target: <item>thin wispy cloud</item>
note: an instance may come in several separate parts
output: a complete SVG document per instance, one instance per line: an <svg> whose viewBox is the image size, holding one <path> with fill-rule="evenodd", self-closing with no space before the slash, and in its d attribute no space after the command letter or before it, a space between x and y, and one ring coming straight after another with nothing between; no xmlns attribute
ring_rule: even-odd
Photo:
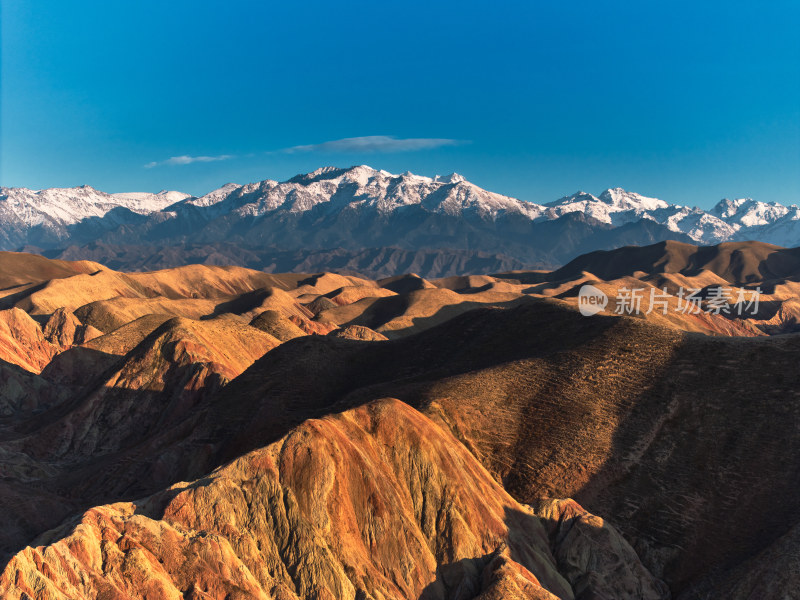
<svg viewBox="0 0 800 600"><path fill-rule="evenodd" d="M460 145L467 142L462 140L443 138L397 138L393 136L382 136L378 135L347 138L309 145L301 145L283 149L284 153L303 153L314 152L337 153L385 153L408 152L433 149L443 147Z"/></svg>
<svg viewBox="0 0 800 600"><path fill-rule="evenodd" d="M418 151L462 145L470 142L463 140L444 138L398 138L394 136L377 135L346 138L308 145L300 145L273 151L266 152L266 154L285 153L283 154L311 153L315 152L324 153L359 154L368 153L393 153ZM214 156L192 156L188 155L176 156L160 161L152 161L143 166L147 169L164 166L175 166L222 161L235 158L234 155L225 154Z"/></svg>
<svg viewBox="0 0 800 600"><path fill-rule="evenodd" d="M144 165L145 168L152 168L160 166L169 166L186 165L198 162L212 162L226 160L233 158L233 155L203 156L193 156L184 155L174 157L161 161L154 161Z"/></svg>

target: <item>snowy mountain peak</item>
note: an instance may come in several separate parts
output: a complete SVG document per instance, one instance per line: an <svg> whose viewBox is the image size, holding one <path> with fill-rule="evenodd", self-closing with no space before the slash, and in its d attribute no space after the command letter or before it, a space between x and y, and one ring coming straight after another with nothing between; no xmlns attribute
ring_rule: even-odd
<svg viewBox="0 0 800 600"><path fill-rule="evenodd" d="M466 178L461 175L457 173L452 173L448 175L436 175L432 180L439 183L453 184L457 183L466 182Z"/></svg>
<svg viewBox="0 0 800 600"><path fill-rule="evenodd" d="M377 177L381 178L385 178L382 172L365 165L361 165L348 168L342 178L352 183L356 183L362 186L366 186L370 179Z"/></svg>
<svg viewBox="0 0 800 600"><path fill-rule="evenodd" d="M395 178L399 178L403 180L413 181L420 182L425 182L429 183L435 180L432 178L415 174L410 171L406 171L399 175L390 175L390 177Z"/></svg>
<svg viewBox="0 0 800 600"><path fill-rule="evenodd" d="M710 211L713 214L721 218L725 218L733 216L739 208L747 199L733 199L724 198L717 203Z"/></svg>
<svg viewBox="0 0 800 600"><path fill-rule="evenodd" d="M345 179L352 182L365 182L371 178L376 177L393 177L390 173L380 170L380 171L366 165L357 165L347 168L343 168L331 166L322 167L306 174L299 174L293 177L284 183L291 183L305 185L309 185L321 181L333 181Z"/></svg>
<svg viewBox="0 0 800 600"><path fill-rule="evenodd" d="M792 208L774 202L770 203L757 201L750 198L740 198L738 199L723 199L712 208L709 212L737 228L763 226L777 221L787 216Z"/></svg>
<svg viewBox="0 0 800 600"><path fill-rule="evenodd" d="M284 183L293 183L306 185L323 180L335 179L345 174L349 169L340 168L331 166L323 167L306 174L298 174Z"/></svg>
<svg viewBox="0 0 800 600"><path fill-rule="evenodd" d="M639 194L627 191L622 188L609 188L600 194L599 199L606 203L624 210L654 210L667 208L670 204L660 199L643 196Z"/></svg>
<svg viewBox="0 0 800 600"><path fill-rule="evenodd" d="M595 196L589 193L582 191L578 191L569 196L565 196L554 201L547 203L546 206L553 207L565 206L579 202L599 202L599 199Z"/></svg>

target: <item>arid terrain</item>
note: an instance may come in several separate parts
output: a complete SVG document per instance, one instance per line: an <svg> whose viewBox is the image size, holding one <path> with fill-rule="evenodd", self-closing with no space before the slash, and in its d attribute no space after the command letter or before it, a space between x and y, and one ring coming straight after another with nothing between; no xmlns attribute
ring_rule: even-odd
<svg viewBox="0 0 800 600"><path fill-rule="evenodd" d="M238 267L194 265L149 272L119 272L92 261L64 262L33 254L0 252L0 597L15 599L145 598L318 600L680 599L800 599L800 251L756 242L732 242L708 247L668 241L648 246L588 253L554 271L518 271L427 279L411 273L377 280L328 272L275 274ZM590 317L579 312L583 285L591 285L609 298L605 311ZM641 290L638 311L626 303L631 290Z"/></svg>

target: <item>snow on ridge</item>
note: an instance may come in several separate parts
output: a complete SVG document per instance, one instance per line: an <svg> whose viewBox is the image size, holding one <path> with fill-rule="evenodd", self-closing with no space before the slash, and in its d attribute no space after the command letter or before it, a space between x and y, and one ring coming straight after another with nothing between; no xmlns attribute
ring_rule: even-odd
<svg viewBox="0 0 800 600"><path fill-rule="evenodd" d="M233 183L228 183L200 197L193 198L189 197L185 203L200 207L206 207L214 205L225 200L230 194L243 187L239 184Z"/></svg>
<svg viewBox="0 0 800 600"><path fill-rule="evenodd" d="M543 210L537 205L487 191L469 182L462 176L455 173L443 176L429 177L409 173L395 174L363 165L346 168L324 167L307 174L302 174L280 183L249 184L237 193L242 202L235 210L241 214L259 216L274 210L282 209L292 213L302 213L322 204L327 204L326 212L333 212L349 207L352 211L373 209L384 215L406 206L418 205L430 211L453 215L475 214L485 219L494 219L503 213L519 213L533 219Z"/></svg>
<svg viewBox="0 0 800 600"><path fill-rule="evenodd" d="M586 192L579 192L542 205L524 201L485 190L456 173L429 177L407 172L398 175L362 164L347 168L323 167L282 182L269 180L243 185L230 183L199 197L173 191L120 193L108 194L87 186L38 190L19 188L0 188L0 222L21 223L28 227L71 225L93 217L102 218L115 208L122 207L146 215L176 205L175 214L180 216L180 206L195 206L208 220L229 213L262 217L274 211L301 213L320 207L322 214L335 214L342 210L365 211L373 210L385 215L415 205L428 212L492 221L514 215L534 221L551 220L576 212L615 227L646 219L660 224L672 231L686 234L698 243L718 243L725 240L754 238L784 244L791 237L793 246L800 242L800 208L746 199L723 200L707 211L671 203L618 188L608 188L597 196Z"/></svg>
<svg viewBox="0 0 800 600"><path fill-rule="evenodd" d="M161 210L172 204L186 199L191 197L190 195L182 192L164 190L157 193L138 192L116 193L109 195L120 203L119 205L144 214Z"/></svg>
<svg viewBox="0 0 800 600"><path fill-rule="evenodd" d="M109 194L95 189L87 185L69 188L50 188L39 190L32 190L25 188L1 188L0 193L0 215L5 222L16 221L27 227L45 226L58 227L77 224L87 219L104 217L111 211L117 208L123 208L141 214L151 214L189 196L180 192L164 191L157 193L127 193Z"/></svg>
<svg viewBox="0 0 800 600"><path fill-rule="evenodd" d="M656 198L647 197L633 192L629 192L621 188L610 188L603 191L597 199L607 202L614 206L626 209L641 210L655 210L670 207L668 203L660 199Z"/></svg>
<svg viewBox="0 0 800 600"><path fill-rule="evenodd" d="M776 202L763 202L754 200L750 198L741 198L737 199L723 199L709 211L737 228L749 228L763 226L778 222L789 214L796 206L786 206Z"/></svg>
<svg viewBox="0 0 800 600"><path fill-rule="evenodd" d="M644 219L658 223L677 233L684 233L698 243L716 243L726 240L736 232L736 228L719 218L700 209L669 203L660 199L645 196L619 188L609 188L597 196L581 191L547 204L547 218L556 218L572 212L579 212L599 221L616 227Z"/></svg>

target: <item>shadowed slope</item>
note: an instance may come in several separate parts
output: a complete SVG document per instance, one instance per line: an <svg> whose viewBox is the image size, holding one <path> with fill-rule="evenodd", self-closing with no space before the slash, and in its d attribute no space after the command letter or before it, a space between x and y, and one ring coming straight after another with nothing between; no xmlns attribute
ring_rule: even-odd
<svg viewBox="0 0 800 600"><path fill-rule="evenodd" d="M420 277L414 273L407 273L409 274L399 275L382 279L377 282L381 287L399 294L406 294L410 292L422 289L428 289L436 287L432 283Z"/></svg>
<svg viewBox="0 0 800 600"><path fill-rule="evenodd" d="M791 592L797 593L798 587L797 583L800 569L800 525L794 525L787 533L757 555L741 564L737 565L727 572L717 572L706 578L698 585L680 596L680 600L692 600L696 598L728 598L739 599L762 598L792 598Z"/></svg>
<svg viewBox="0 0 800 600"><path fill-rule="evenodd" d="M555 280L571 278L586 270L605 280L617 278L639 272L650 274L663 273L678 273L693 275L705 270L711 271L730 283L741 284L769 279L800 275L800 249L788 249L761 242L736 242L724 243L714 246L697 246L675 241L666 241L643 247L625 247L614 250L592 252L579 257L552 273L551 278Z"/></svg>
<svg viewBox="0 0 800 600"><path fill-rule="evenodd" d="M324 294L336 304L342 306L355 302L364 298L376 298L392 296L396 294L389 290L371 285L361 285L357 286L345 286Z"/></svg>
<svg viewBox="0 0 800 600"><path fill-rule="evenodd" d="M213 314L217 301L205 299L170 299L162 297L150 298L139 298L115 297L89 303L82 306L75 311L76 316L83 322L105 333L111 332L142 317L149 315L163 315L167 317L181 317L198 320L203 317Z"/></svg>
<svg viewBox="0 0 800 600"><path fill-rule="evenodd" d="M270 247L260 244L250 247L228 242L203 244L184 243L165 246L97 244L68 248L58 254L62 259L86 258L97 261L112 268L128 271L148 271L198 263L209 265L238 265L273 273L312 273L323 272L348 273L377 278L423 269L428 276L437 277L467 272L493 272L524 267L528 264L499 254L454 249L406 250L394 247L367 248L356 250L337 248L310 250L306 247L298 250Z"/></svg>
<svg viewBox="0 0 800 600"><path fill-rule="evenodd" d="M55 456L98 456L129 444L131 436L138 437L146 433L150 427L168 428L174 422L181 421L200 399L232 380L266 352L280 344L279 340L266 333L234 321L193 321L188 319L174 318L161 325L125 356L118 369L104 376L104 380L85 398L71 408L67 418L56 421L52 427L40 430L38 444L24 444L38 455L54 457L46 448L57 448ZM131 390L137 390L139 394L131 395Z"/></svg>
<svg viewBox="0 0 800 600"><path fill-rule="evenodd" d="M164 435L175 441L173 428L189 419L202 401L240 373L266 352L280 344L277 339L248 325L226 320L196 321L174 318L160 325L123 356L115 355L110 351L124 351L142 332L132 330L132 340L123 332L94 339L94 348L73 348L78 358L63 358L76 362L44 373L50 380L78 385L70 399L64 399L44 413L16 422L4 433L0 449L47 466L47 474L36 480L21 480L8 471L0 484L0 500L4 505L0 521L6 532L2 540L2 552L13 550L42 530L41 525L52 526L76 508L101 498L115 498L140 480L145 487L153 480L163 483L179 470L197 461L208 464L207 455L189 455L174 464L159 452L148 454L148 439ZM145 475L131 474L123 453L135 448L146 454ZM63 498L57 505L43 512L39 503L43 496ZM83 379L68 378L70 367L82 369ZM19 504L13 499L21 495L29 500Z"/></svg>
<svg viewBox="0 0 800 600"><path fill-rule="evenodd" d="M416 405L449 427L517 498L528 503L542 497L573 497L617 525L637 547L649 567L665 577L677 592L711 572L758 553L800 519L796 482L800 476L800 404L794 391L800 387L800 376L793 366L800 356L800 339L792 337L751 341L688 335L633 319L585 318L554 304L538 302L510 310L475 310L416 336L381 344L322 338L301 338L260 360L222 392L210 422L218 423L214 437L230 439L224 454L231 457L260 444L306 418L389 394Z"/></svg>
<svg viewBox="0 0 800 600"><path fill-rule="evenodd" d="M520 294L491 292L470 294L467 298L447 289L425 288L403 294L380 298L365 298L354 303L324 310L316 316L319 321L333 323L339 326L358 325L370 328L390 338L395 338L418 332L442 323L458 315L482 305L511 305L530 300Z"/></svg>
<svg viewBox="0 0 800 600"><path fill-rule="evenodd" d="M16 423L48 408L58 404L67 399L76 392L74 388L62 385L55 385L44 376L36 374L17 365L0 360L0 431L10 424Z"/></svg>
<svg viewBox="0 0 800 600"><path fill-rule="evenodd" d="M609 597L650 598L663 598L670 596L665 584L652 578L628 544L615 528L598 516L590 514L573 500L552 500L540 502L535 513L543 519L560 573L569 581L577 598Z"/></svg>
<svg viewBox="0 0 800 600"><path fill-rule="evenodd" d="M141 317L130 322L125 325L85 343L83 347L119 356L123 356L132 350L161 325L172 318L168 315L156 314Z"/></svg>

